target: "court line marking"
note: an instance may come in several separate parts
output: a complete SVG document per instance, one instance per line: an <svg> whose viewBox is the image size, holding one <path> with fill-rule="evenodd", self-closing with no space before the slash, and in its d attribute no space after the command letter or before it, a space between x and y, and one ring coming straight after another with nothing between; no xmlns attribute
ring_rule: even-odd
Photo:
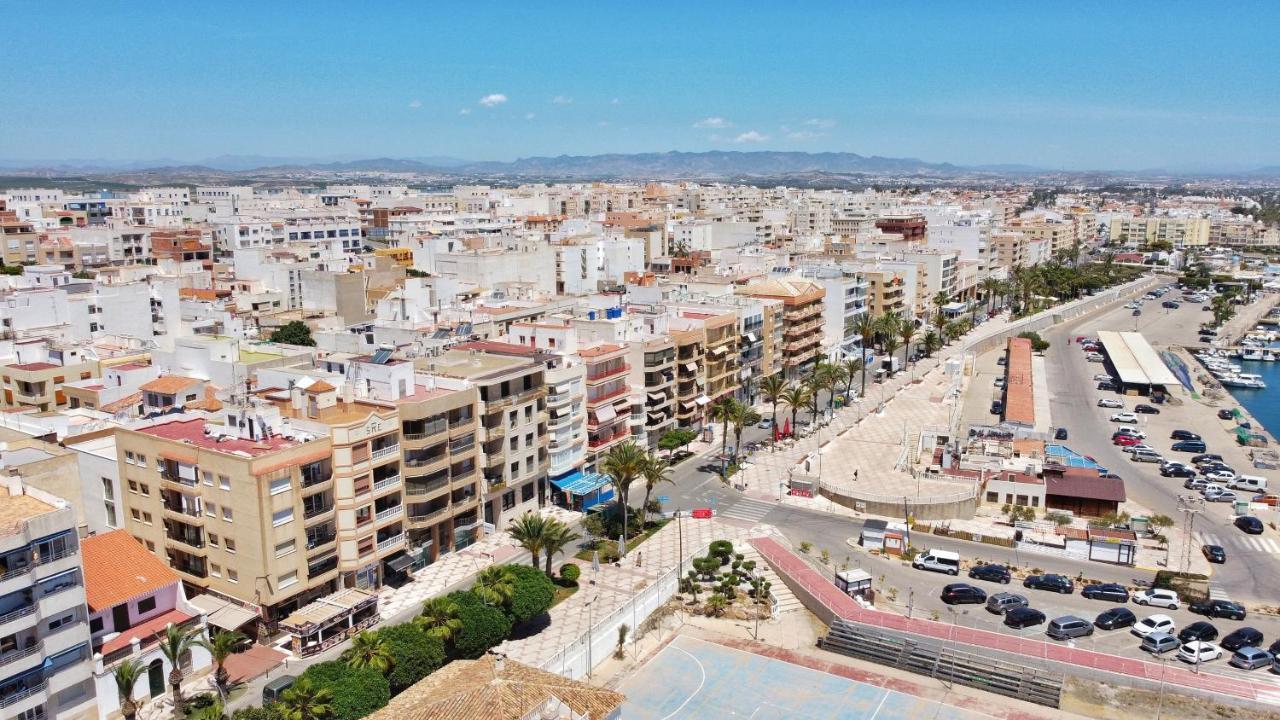
<svg viewBox="0 0 1280 720"><path fill-rule="evenodd" d="M869 719L870 720L875 720L875 719L890 695L893 691L889 690L886 688L881 688L885 691L880 702L876 707Z"/></svg>
<svg viewBox="0 0 1280 720"><path fill-rule="evenodd" d="M669 720L681 712L688 703L701 692L705 684L706 678L705 669L700 660L690 653L677 645L673 644L669 646L683 653L695 662L702 676L698 686L677 708L660 720Z"/></svg>

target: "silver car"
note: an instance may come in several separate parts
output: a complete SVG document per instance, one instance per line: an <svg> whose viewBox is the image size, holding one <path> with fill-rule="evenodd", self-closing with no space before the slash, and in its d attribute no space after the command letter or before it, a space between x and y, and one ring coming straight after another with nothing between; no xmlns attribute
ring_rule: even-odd
<svg viewBox="0 0 1280 720"><path fill-rule="evenodd" d="M989 612L1002 615L1013 609L1029 606L1029 601L1025 596L1014 593L1006 592L1001 592L993 594L989 597L986 603L986 608Z"/></svg>

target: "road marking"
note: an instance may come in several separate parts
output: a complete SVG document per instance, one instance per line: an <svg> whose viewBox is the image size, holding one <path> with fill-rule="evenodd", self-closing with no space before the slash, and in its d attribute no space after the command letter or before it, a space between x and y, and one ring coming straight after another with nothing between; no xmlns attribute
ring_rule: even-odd
<svg viewBox="0 0 1280 720"><path fill-rule="evenodd" d="M772 504L747 498L741 498L729 507L720 511L718 516L753 521L759 521L777 506Z"/></svg>

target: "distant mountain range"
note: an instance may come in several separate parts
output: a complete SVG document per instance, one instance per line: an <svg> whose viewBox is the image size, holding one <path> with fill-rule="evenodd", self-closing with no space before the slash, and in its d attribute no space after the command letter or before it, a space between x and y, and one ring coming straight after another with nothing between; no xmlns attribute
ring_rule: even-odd
<svg viewBox="0 0 1280 720"><path fill-rule="evenodd" d="M1172 176L1280 177L1280 166L1228 173L1182 173L1166 170L1077 172L1060 171L1015 164L998 164L969 166L842 152L813 153L770 151L735 152L731 151L673 152L518 158L510 162L485 161L479 162L444 156L360 158L356 156L280 157L250 155L224 155L193 162L166 159L147 161L62 160L58 161L0 161L0 174L54 178L74 174L103 178L158 179L241 177L246 179L290 177L301 174L402 173L445 178L463 176L483 177L652 180L681 179L739 179L829 176L863 176L909 178L1020 177L1055 175L1138 177Z"/></svg>

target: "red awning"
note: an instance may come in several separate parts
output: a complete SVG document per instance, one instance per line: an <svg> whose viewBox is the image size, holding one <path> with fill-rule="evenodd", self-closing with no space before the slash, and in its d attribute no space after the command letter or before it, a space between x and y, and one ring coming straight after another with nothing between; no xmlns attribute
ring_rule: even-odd
<svg viewBox="0 0 1280 720"><path fill-rule="evenodd" d="M161 614L129 629L125 630L110 640L106 641L98 652L105 656L115 651L128 647L131 643L131 639L136 637L145 645L154 640L157 633L161 633L170 623L177 624L190 620L193 616L175 609Z"/></svg>

